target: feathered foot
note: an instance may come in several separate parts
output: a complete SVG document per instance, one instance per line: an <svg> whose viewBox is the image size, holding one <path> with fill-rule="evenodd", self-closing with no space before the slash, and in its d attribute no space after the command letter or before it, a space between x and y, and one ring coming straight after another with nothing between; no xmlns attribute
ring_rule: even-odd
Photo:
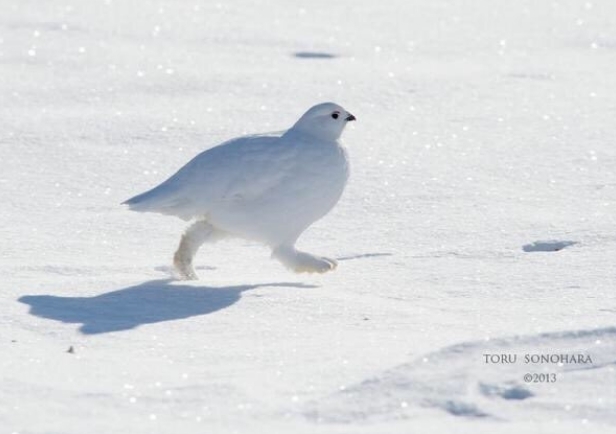
<svg viewBox="0 0 616 434"><path fill-rule="evenodd" d="M272 256L279 260L286 267L297 273L323 273L334 270L338 264L336 260L324 257L314 255L304 252L298 251L293 247L284 246L274 249Z"/></svg>
<svg viewBox="0 0 616 434"><path fill-rule="evenodd" d="M206 221L200 220L191 225L182 236L177 250L174 255L173 261L177 277L181 280L198 280L198 276L193 267L193 259L202 244L208 241L213 242L223 237L223 233L219 231Z"/></svg>

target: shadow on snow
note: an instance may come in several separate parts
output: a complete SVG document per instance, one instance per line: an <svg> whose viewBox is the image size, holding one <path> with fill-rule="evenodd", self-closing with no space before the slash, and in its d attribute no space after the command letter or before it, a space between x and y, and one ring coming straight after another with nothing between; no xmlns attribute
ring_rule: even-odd
<svg viewBox="0 0 616 434"><path fill-rule="evenodd" d="M338 261L342 261L360 259L376 257L390 256L394 256L393 255L392 253L366 253L364 254L359 254L351 255L340 257L337 258Z"/></svg>
<svg viewBox="0 0 616 434"><path fill-rule="evenodd" d="M81 323L80 331L85 334L98 334L132 329L141 325L174 320L209 314L224 309L239 301L243 292L262 287L281 287L312 288L316 286L297 283L276 283L221 287L195 287L187 285L171 285L171 280L155 280L91 297L65 297L46 295L23 296L17 300L30 306L30 314L66 323Z"/></svg>
<svg viewBox="0 0 616 434"><path fill-rule="evenodd" d="M293 53L293 56L297 58L308 59L332 59L337 57L339 57L334 54L325 52L299 51L301 52L297 52Z"/></svg>
<svg viewBox="0 0 616 434"><path fill-rule="evenodd" d="M580 243L576 241L564 240L539 240L526 245L522 246L522 250L529 253L532 252L556 252L565 249L565 248L579 244Z"/></svg>

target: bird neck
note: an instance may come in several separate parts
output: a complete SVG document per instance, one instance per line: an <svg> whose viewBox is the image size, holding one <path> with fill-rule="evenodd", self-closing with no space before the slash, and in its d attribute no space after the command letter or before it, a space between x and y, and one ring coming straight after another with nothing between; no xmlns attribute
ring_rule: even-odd
<svg viewBox="0 0 616 434"><path fill-rule="evenodd" d="M342 131L338 131L324 130L317 128L306 128L302 126L296 124L285 133L285 136L290 137L294 137L320 141L324 142L328 142L337 143Z"/></svg>

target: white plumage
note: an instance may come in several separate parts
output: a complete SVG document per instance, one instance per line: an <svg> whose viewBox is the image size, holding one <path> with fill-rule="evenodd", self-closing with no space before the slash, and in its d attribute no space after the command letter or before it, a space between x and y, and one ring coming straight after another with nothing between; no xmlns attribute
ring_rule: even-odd
<svg viewBox="0 0 616 434"><path fill-rule="evenodd" d="M233 139L198 155L162 184L125 202L134 211L153 212L176 216L186 220L196 219L183 236L174 257L174 265L181 279L197 279L191 260L205 241L213 241L230 236L255 240L271 246L274 257L296 272L325 272L335 268L337 264L335 260L316 256L295 250L294 245L299 236L314 222L329 212L339 199L347 182L349 171L347 153L340 143L339 138L347 122L356 118L334 102L313 106L285 133L247 136Z"/></svg>

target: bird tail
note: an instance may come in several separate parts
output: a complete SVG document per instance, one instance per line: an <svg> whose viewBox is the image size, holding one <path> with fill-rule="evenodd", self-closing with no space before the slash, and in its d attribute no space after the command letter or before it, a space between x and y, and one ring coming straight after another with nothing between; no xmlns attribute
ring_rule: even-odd
<svg viewBox="0 0 616 434"><path fill-rule="evenodd" d="M182 197L176 189L165 183L155 187L155 188L133 197L122 203L122 205L127 205L130 210L140 212L151 212L169 215L174 215L189 221L192 216L186 215L180 211L186 208L186 199Z"/></svg>

